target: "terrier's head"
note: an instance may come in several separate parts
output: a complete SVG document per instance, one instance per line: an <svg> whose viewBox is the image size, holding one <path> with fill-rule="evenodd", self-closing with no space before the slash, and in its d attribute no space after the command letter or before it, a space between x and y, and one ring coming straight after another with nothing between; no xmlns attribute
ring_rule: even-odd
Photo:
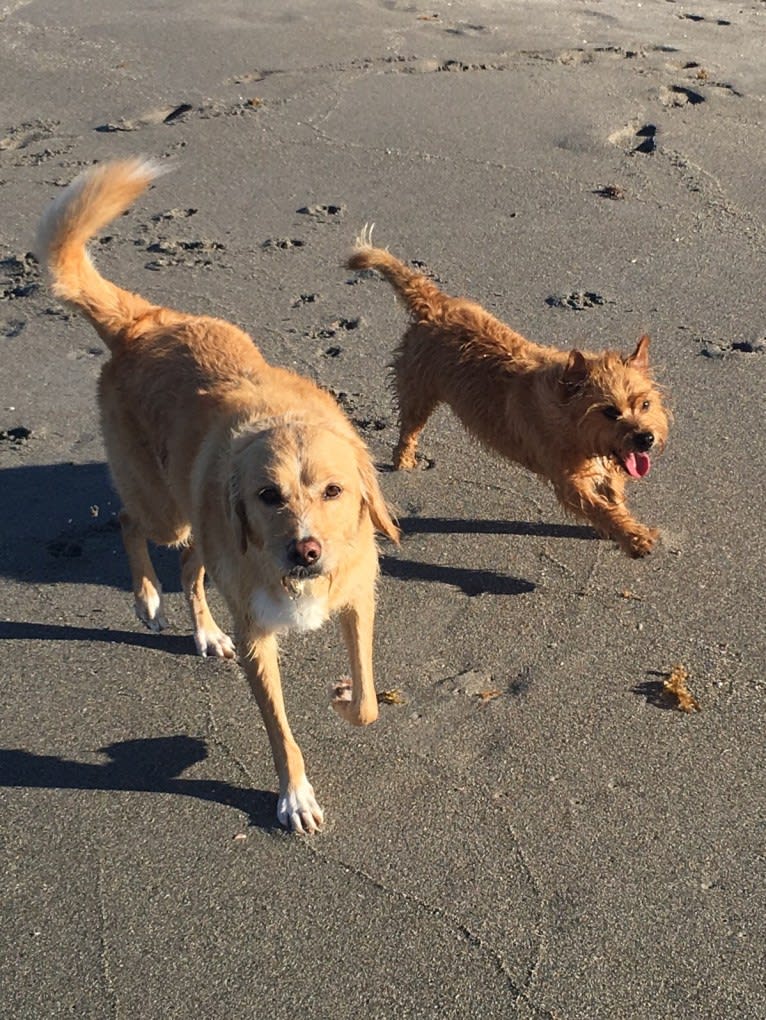
<svg viewBox="0 0 766 1020"><path fill-rule="evenodd" d="M578 350L571 351L561 379L564 400L569 409L576 432L577 445L585 456L610 457L630 478L643 478L651 468L651 453L661 452L667 440L669 419L660 391L654 382L648 360L649 336L643 335L631 355L623 356L613 351L586 355Z"/></svg>

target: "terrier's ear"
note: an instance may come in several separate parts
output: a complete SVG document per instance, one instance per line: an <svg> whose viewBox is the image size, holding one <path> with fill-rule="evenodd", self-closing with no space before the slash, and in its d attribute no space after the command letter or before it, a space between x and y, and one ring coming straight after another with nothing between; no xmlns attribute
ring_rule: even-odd
<svg viewBox="0 0 766 1020"><path fill-rule="evenodd" d="M640 338L634 352L626 359L626 363L631 365L643 373L649 372L649 362L648 353L650 342L650 337L644 333Z"/></svg>
<svg viewBox="0 0 766 1020"><path fill-rule="evenodd" d="M583 354L578 349L573 349L570 353L565 367L561 379L567 395L573 395L575 391L582 387L588 376L588 366L587 361Z"/></svg>

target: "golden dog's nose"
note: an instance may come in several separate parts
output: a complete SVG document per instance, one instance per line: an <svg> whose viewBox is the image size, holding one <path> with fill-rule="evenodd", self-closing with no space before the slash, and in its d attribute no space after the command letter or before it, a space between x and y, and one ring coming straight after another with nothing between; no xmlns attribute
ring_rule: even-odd
<svg viewBox="0 0 766 1020"><path fill-rule="evenodd" d="M322 550L321 544L313 537L299 540L295 544L293 558L298 565L307 567L315 564L321 556Z"/></svg>

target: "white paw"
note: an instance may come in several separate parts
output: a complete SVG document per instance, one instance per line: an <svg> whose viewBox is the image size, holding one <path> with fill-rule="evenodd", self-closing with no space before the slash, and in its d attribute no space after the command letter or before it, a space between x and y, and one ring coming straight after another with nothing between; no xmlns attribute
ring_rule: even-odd
<svg viewBox="0 0 766 1020"><path fill-rule="evenodd" d="M227 634L216 627L212 629L199 628L195 631L194 638L197 651L202 657L215 657L229 659L235 658L235 647L233 642Z"/></svg>
<svg viewBox="0 0 766 1020"><path fill-rule="evenodd" d="M164 614L161 596L159 592L153 591L144 597L136 597L134 607L137 618L150 630L157 633L168 627L168 623Z"/></svg>
<svg viewBox="0 0 766 1020"><path fill-rule="evenodd" d="M280 823L287 828L301 834L312 834L323 824L323 812L315 798L312 786L304 776L301 782L279 796L277 808L277 816Z"/></svg>

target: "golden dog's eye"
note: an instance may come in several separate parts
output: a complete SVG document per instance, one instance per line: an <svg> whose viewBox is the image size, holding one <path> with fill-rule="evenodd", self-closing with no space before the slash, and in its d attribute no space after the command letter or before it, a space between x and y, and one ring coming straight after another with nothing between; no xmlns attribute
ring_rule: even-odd
<svg viewBox="0 0 766 1020"><path fill-rule="evenodd" d="M621 417L621 412L615 405L609 405L601 408L602 412L608 419L616 421Z"/></svg>
<svg viewBox="0 0 766 1020"><path fill-rule="evenodd" d="M265 504L269 506L280 506L285 502L282 494L277 487L266 487L258 492L258 498Z"/></svg>
<svg viewBox="0 0 766 1020"><path fill-rule="evenodd" d="M650 409L651 404L649 400L644 400L641 406L642 411L646 411Z"/></svg>
<svg viewBox="0 0 766 1020"><path fill-rule="evenodd" d="M341 486L332 482L324 489L323 498L326 500L332 500L338 498L343 491Z"/></svg>

